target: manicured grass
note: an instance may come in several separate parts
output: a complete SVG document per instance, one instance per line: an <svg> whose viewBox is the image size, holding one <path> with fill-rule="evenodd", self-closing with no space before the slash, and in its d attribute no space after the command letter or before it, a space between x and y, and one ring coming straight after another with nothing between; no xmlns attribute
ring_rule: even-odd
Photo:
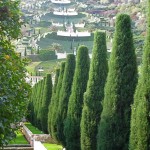
<svg viewBox="0 0 150 150"><path fill-rule="evenodd" d="M16 133L17 137L10 142L9 144L28 144L28 142L24 136L21 131L17 130L19 131L16 131Z"/></svg>
<svg viewBox="0 0 150 150"><path fill-rule="evenodd" d="M81 21L81 20L86 18L86 15L81 13L80 13L76 16L61 16L53 15L53 13L49 12L51 13L48 13L45 15L41 17L41 21L53 20L54 22L54 19L56 23L57 22L63 23L65 20L67 22L68 20L71 24L71 22L77 23Z"/></svg>
<svg viewBox="0 0 150 150"><path fill-rule="evenodd" d="M39 66L41 68L42 67L44 71L40 74L43 76L44 76L48 73L50 73L54 71L57 66L59 66L59 65L61 61L65 61L65 59L61 59L57 60L53 60L40 62L33 62L26 67L26 68L30 74L32 71L32 75L35 75L38 70Z"/></svg>
<svg viewBox="0 0 150 150"><path fill-rule="evenodd" d="M32 62L27 66L26 67L27 70L30 74L31 72L34 73L34 71L35 67L40 63L42 62ZM34 75L36 74L32 74Z"/></svg>
<svg viewBox="0 0 150 150"><path fill-rule="evenodd" d="M92 51L93 45L94 34L92 33L93 34L89 37L65 37L57 36L57 34L53 32L53 33L46 35L46 37L44 38L42 37L40 41L37 42L38 44L41 48L41 49L45 49L50 48L48 47L54 43L59 43L62 47L62 51L66 51L68 53L72 53L72 50L70 49L71 45L71 43L73 48L76 47L77 49L78 45L86 45L88 48L90 53Z"/></svg>
<svg viewBox="0 0 150 150"><path fill-rule="evenodd" d="M48 150L62 150L62 146L60 145L55 144L43 143L43 144L47 149Z"/></svg>
<svg viewBox="0 0 150 150"><path fill-rule="evenodd" d="M30 123L25 123L26 127L34 134L42 134L44 133L35 127Z"/></svg>

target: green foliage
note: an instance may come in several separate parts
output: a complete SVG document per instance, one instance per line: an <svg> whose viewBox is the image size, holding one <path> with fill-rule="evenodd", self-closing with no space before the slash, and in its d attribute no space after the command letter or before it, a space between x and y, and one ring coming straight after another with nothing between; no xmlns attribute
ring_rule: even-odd
<svg viewBox="0 0 150 150"><path fill-rule="evenodd" d="M56 93L54 101L52 108L51 124L51 132L52 138L56 140L57 141L58 141L57 136L57 117L56 117L58 113L58 109L56 108L58 108L59 100L60 92L62 87L62 83L63 79L65 66L65 62L61 62L60 73L57 86L56 91Z"/></svg>
<svg viewBox="0 0 150 150"><path fill-rule="evenodd" d="M109 71L105 88L105 94L103 104L103 111L102 111L100 123L98 137L98 143L97 141L98 146L97 150L105 149L114 150L128 150L129 135L130 127L130 118L131 110L130 105L132 104L133 100L133 95L134 93L137 80L137 71L135 51L134 49L131 28L131 21L129 16L125 14L117 15L115 32L112 51L110 58L109 65Z"/></svg>
<svg viewBox="0 0 150 150"><path fill-rule="evenodd" d="M28 144L28 142L24 135L23 134L20 130L18 130L14 133L16 133L16 138L9 142L11 143L8 144Z"/></svg>
<svg viewBox="0 0 150 150"><path fill-rule="evenodd" d="M148 23L147 28L147 36L145 41L143 57L142 64L142 70L139 78L138 83L134 97L134 102L132 106L131 125L130 142L129 149L132 150L140 150L140 149L144 150L148 150L150 146L150 122L149 118L150 106L150 0L148 0L148 2L147 9L148 7L147 20Z"/></svg>
<svg viewBox="0 0 150 150"><path fill-rule="evenodd" d="M51 110L53 110L53 106L55 101L56 90L59 76L60 70L61 69L56 69L55 74L55 80L52 93L51 101L49 105L48 118L48 132L51 133L51 120L52 122L51 118L52 120L52 115L53 111Z"/></svg>
<svg viewBox="0 0 150 150"><path fill-rule="evenodd" d="M32 93L30 99L30 101L28 105L28 115L27 117L30 122L36 127L43 131L45 133L49 132L47 131L48 127L47 128L48 122L47 124L48 118L48 109L50 102L52 94L52 83L51 74L47 74L47 76L42 80L35 84L32 89Z"/></svg>
<svg viewBox="0 0 150 150"><path fill-rule="evenodd" d="M39 54L39 56L38 56L41 61L45 61L57 59L57 54L56 56L55 51L47 50L41 50Z"/></svg>
<svg viewBox="0 0 150 150"><path fill-rule="evenodd" d="M74 76L73 81L72 89L71 91L71 95L69 99L67 116L64 127L64 131L66 139L66 149L71 150L80 150L80 123L82 111L83 99L83 95L86 89L88 79L89 67L89 58L88 51L87 47L83 46L80 46L77 53L77 58Z"/></svg>
<svg viewBox="0 0 150 150"><path fill-rule="evenodd" d="M18 6L19 6L20 2L20 0L11 1L9 0L4 0L6 1L1 1L0 4L0 38L5 38L3 37L11 39L17 39L20 34L20 30L22 23L20 20L21 13Z"/></svg>
<svg viewBox="0 0 150 150"><path fill-rule="evenodd" d="M11 124L13 123L15 124L21 120L23 116L25 116L26 111L26 107L30 90L30 86L27 84L25 79L26 77L26 69L25 71L26 60L21 60L19 56L15 53L15 49L13 45L11 44L11 40L16 39L17 39L20 34L20 28L22 23L18 20L20 20L19 2L18 0L14 1L6 0L0 2L0 64L1 62L0 69L0 147L8 143L14 136L14 132L16 129L11 128Z"/></svg>
<svg viewBox="0 0 150 150"><path fill-rule="evenodd" d="M32 99L33 103L34 102L33 106L34 104L34 115L35 113L34 117L35 117L31 123L33 124L41 130L42 130L42 122L41 124L42 120L42 106L44 94L45 82L46 78L44 76L44 79L39 81L37 84L38 85L36 89L35 88L35 93Z"/></svg>
<svg viewBox="0 0 150 150"><path fill-rule="evenodd" d="M84 95L84 104L82 112L81 125L81 149L84 150L96 150L97 141L95 137L97 136L98 129L98 125L100 120L100 115L102 110L102 106L101 103L104 97L104 87L107 75L108 70L107 57L106 37L106 34L103 32L98 32L98 30L95 34L93 51L92 55L92 59L90 67L89 78L87 86L87 89Z"/></svg>
<svg viewBox="0 0 150 150"><path fill-rule="evenodd" d="M60 93L59 99L58 112L58 116L56 116L57 122L57 137L59 142L65 147L66 143L65 137L64 134L64 122L66 118L67 115L68 103L71 92L72 83L74 74L75 64L75 56L72 54L68 54L70 55L67 55L66 65L65 66L64 75L62 83L62 87Z"/></svg>
<svg viewBox="0 0 150 150"><path fill-rule="evenodd" d="M48 106L49 106L52 94L52 83L51 74L47 74L46 81L44 87L44 91L43 96L44 94L44 99L42 101L41 115L41 119L42 131L45 131L43 132L48 133L47 128L48 130Z"/></svg>

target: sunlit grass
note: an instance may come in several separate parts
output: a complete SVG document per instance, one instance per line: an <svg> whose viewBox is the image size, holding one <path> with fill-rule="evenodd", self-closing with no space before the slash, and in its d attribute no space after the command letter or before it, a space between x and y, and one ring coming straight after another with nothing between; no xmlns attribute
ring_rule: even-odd
<svg viewBox="0 0 150 150"><path fill-rule="evenodd" d="M55 144L43 143L43 144L47 149L48 150L62 150L62 146L60 145Z"/></svg>
<svg viewBox="0 0 150 150"><path fill-rule="evenodd" d="M35 127L30 123L25 123L26 127L34 134L43 134L43 132L39 130L39 129Z"/></svg>
<svg viewBox="0 0 150 150"><path fill-rule="evenodd" d="M54 71L55 69L56 68L60 65L58 64L62 61L65 61L65 59L56 59L58 60L54 60L39 62L33 62L26 67L26 68L30 74L32 71L32 75L36 75L36 70L37 72L39 67L40 69L42 67L44 71L42 72L41 73L42 76L47 75L45 74L50 73Z"/></svg>
<svg viewBox="0 0 150 150"><path fill-rule="evenodd" d="M28 144L28 142L24 136L21 131L17 130L19 131L16 131L16 138L12 140L9 144Z"/></svg>
<svg viewBox="0 0 150 150"><path fill-rule="evenodd" d="M36 72L34 71L36 66L42 62L32 62L27 66L26 67L26 68L29 73L33 72L32 73ZM34 75L34 74L33 73L33 75Z"/></svg>

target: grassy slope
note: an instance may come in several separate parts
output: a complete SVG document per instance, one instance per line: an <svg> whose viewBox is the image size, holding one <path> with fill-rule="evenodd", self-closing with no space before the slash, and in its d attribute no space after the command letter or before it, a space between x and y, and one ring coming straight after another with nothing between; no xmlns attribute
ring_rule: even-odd
<svg viewBox="0 0 150 150"><path fill-rule="evenodd" d="M43 145L48 149L46 150L62 150L62 146L55 144L44 143Z"/></svg>
<svg viewBox="0 0 150 150"><path fill-rule="evenodd" d="M45 74L53 72L55 68L59 66L59 62L64 61L66 60L64 59L60 59L58 60L54 60L39 62L33 62L26 67L26 68L30 74L32 71L32 75L35 75L36 73L36 69L37 71L39 67L42 67L44 71L42 75L47 75Z"/></svg>
<svg viewBox="0 0 150 150"><path fill-rule="evenodd" d="M16 133L17 137L10 142L9 144L28 144L28 142L24 136L21 132L22 131L16 131Z"/></svg>
<svg viewBox="0 0 150 150"><path fill-rule="evenodd" d="M29 73L33 72L32 73L34 72L34 68L40 63L42 62L32 62L27 66L26 67L26 68Z"/></svg>
<svg viewBox="0 0 150 150"><path fill-rule="evenodd" d="M26 127L34 134L42 134L44 133L35 127L30 123L25 123Z"/></svg>

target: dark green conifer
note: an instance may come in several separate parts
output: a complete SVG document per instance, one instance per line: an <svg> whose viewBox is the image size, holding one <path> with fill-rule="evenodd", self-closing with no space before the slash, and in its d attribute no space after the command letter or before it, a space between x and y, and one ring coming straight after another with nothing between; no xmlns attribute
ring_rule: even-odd
<svg viewBox="0 0 150 150"><path fill-rule="evenodd" d="M27 56L27 48L25 46L24 56Z"/></svg>
<svg viewBox="0 0 150 150"><path fill-rule="evenodd" d="M67 58L65 68L64 75L62 83L62 87L60 92L59 101L58 109L57 124L57 136L58 140L64 147L66 146L66 142L64 134L64 122L66 118L67 115L68 103L71 92L72 83L74 74L75 66L75 56L73 54L69 54L68 56L67 54Z"/></svg>
<svg viewBox="0 0 150 150"><path fill-rule="evenodd" d="M43 97L42 104L41 115L42 115L41 119L42 131L46 133L48 133L47 128L48 130L48 106L49 106L52 94L52 81L51 74L47 74L45 83L44 88Z"/></svg>
<svg viewBox="0 0 150 150"><path fill-rule="evenodd" d="M43 131L42 126L42 108L45 95L44 93L45 89L46 85L45 87L46 77L44 77L42 83L42 88L41 86L42 90L41 88L41 94L39 98L39 104L40 104L37 116L37 118L40 122L40 125L39 126L42 131Z"/></svg>
<svg viewBox="0 0 150 150"><path fill-rule="evenodd" d="M142 70L139 78L138 83L134 97L134 102L132 106L131 125L130 142L129 149L132 150L149 150L150 148L150 105L150 0L148 0L148 7L147 20L148 24L147 29L147 34L145 42L143 55L142 64Z"/></svg>
<svg viewBox="0 0 150 150"><path fill-rule="evenodd" d="M66 149L69 150L80 150L80 124L82 111L83 99L83 95L86 89L88 79L89 67L89 58L88 51L87 47L83 46L80 46L77 53L77 58L74 76L73 81L72 89L71 91L71 95L69 99L67 117L65 122L64 131L66 139Z"/></svg>
<svg viewBox="0 0 150 150"><path fill-rule="evenodd" d="M92 60L90 66L89 78L86 91L84 94L84 104L82 112L81 125L81 149L84 150L96 150L97 141L96 138L98 130L98 126L100 119L100 115L102 110L102 106L101 104L104 97L104 87L107 75L108 70L107 57L106 37L106 34L103 32L98 32L98 30L95 34L94 39L94 46L92 52Z"/></svg>
<svg viewBox="0 0 150 150"><path fill-rule="evenodd" d="M57 141L58 141L57 136L57 118L56 118L58 111L59 97L62 85L63 78L65 66L65 62L61 62L60 73L57 86L56 91L56 93L54 101L52 108L51 124L51 134L53 139Z"/></svg>
<svg viewBox="0 0 150 150"><path fill-rule="evenodd" d="M133 44L133 41L131 29L131 21L129 16L125 14L121 14L117 16L116 21L115 34L114 36L112 52L110 57L109 66L109 71L105 88L105 94L103 104L103 110L101 114L101 118L100 123L98 137L98 146L97 150L128 150L129 138L130 126L130 122L131 108L130 106L133 102L133 97L137 81L137 71L135 51Z"/></svg>
<svg viewBox="0 0 150 150"><path fill-rule="evenodd" d="M56 89L58 81L60 70L61 69L56 69L55 74L55 80L52 93L51 101L49 105L48 119L48 131L50 135L51 133L51 123L52 113L52 109L54 105L55 97L56 93Z"/></svg>

